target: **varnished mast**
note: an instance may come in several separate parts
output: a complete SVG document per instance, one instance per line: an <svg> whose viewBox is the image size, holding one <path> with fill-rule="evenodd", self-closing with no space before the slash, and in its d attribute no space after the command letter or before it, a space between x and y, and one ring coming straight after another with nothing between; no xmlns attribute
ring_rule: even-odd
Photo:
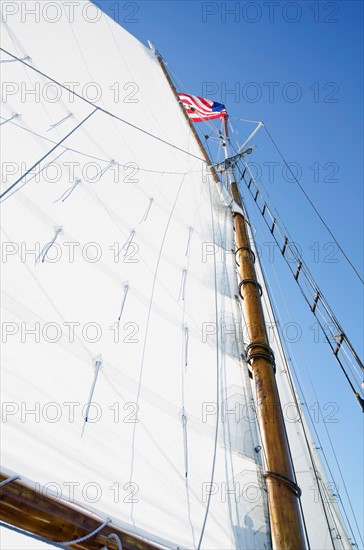
<svg viewBox="0 0 364 550"><path fill-rule="evenodd" d="M299 502L300 490L295 481L294 471L275 377L275 367L273 353L270 348L266 330L260 294L260 287L258 283L254 266L254 255L251 249L248 230L244 216L239 213L234 213L235 236L241 277L240 292L243 300L250 341L248 348L248 360L251 366L256 393L257 405L257 414L266 462L266 480L272 545L274 550L305 550L307 545ZM166 69L162 58L150 43L154 51L166 78L182 110L216 182L220 185L220 180L186 111L180 101L178 94ZM233 172L230 169L230 191L235 202L242 210L243 206L238 187L232 176ZM227 117L224 121L226 142L228 140ZM230 148L225 147L226 157Z"/></svg>
<svg viewBox="0 0 364 550"><path fill-rule="evenodd" d="M257 414L264 451L269 513L273 549L302 550L307 547L303 526L299 500L301 492L295 482L295 478L275 375L274 355L269 345L261 299L262 290L258 282L254 265L255 258L251 246L246 220L241 213L234 212L235 237L237 249L237 258L241 275L240 294L243 301L250 343L247 349L247 360L250 364L256 393ZM235 202L243 209L243 205L237 183L234 181L232 167L226 166L231 194ZM225 138L225 157L229 157L227 116L224 120Z"/></svg>
<svg viewBox="0 0 364 550"><path fill-rule="evenodd" d="M242 281L240 288L241 296L244 301L245 313L249 333L248 360L251 366L256 391L257 407L257 414L266 460L266 478L272 546L276 550L303 550L307 548L299 502L300 490L295 481L294 473L274 371L275 367L273 353L270 348L266 330L259 288L254 266L254 255L251 249L247 226L243 215L235 212L234 217L235 236L237 247L237 258L239 262ZM154 50L158 61L196 139L203 155L211 170L216 183L220 183L218 176L187 113L181 103L178 94L158 52ZM242 208L243 206L237 184L233 181L231 169L230 190L235 202ZM224 118L225 139L228 139L227 119ZM224 148L228 157L228 147Z"/></svg>

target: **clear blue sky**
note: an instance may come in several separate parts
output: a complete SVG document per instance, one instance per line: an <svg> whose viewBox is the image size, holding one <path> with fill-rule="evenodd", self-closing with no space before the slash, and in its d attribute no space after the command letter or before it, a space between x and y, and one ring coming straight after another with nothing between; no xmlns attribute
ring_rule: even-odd
<svg viewBox="0 0 364 550"><path fill-rule="evenodd" d="M300 182L361 274L363 270L363 4L359 1L339 1L267 2L259 1L243 2L158 1L118 2L114 1L94 2L146 45L149 38L192 94L206 96L206 90L214 91L207 97L225 103L231 117L264 121L288 161L298 162L301 172ZM302 247L304 257L342 325L362 356L363 312L363 294L361 285L341 255L330 247L331 238L323 228L296 185L282 174L283 164L263 130L255 141L258 147L252 159L262 168L262 180L293 237ZM363 516L362 447L363 425L361 412L328 349L314 342L314 332L309 328L314 322L280 258L267 266L268 275L274 276L273 267L279 273L292 316L296 320L296 307L303 315L301 344L304 349L310 375L314 381L321 405L332 402L338 405L337 423L327 424L360 522ZM310 385L297 345L293 344L293 353L305 384ZM252 127L232 120L244 137ZM268 163L278 162L273 179L269 180ZM327 444L323 422L320 418L316 425ZM261 234L260 243L271 241L269 235ZM343 489L334 467L334 475L342 494ZM315 398L311 393L308 404L314 409ZM253 216L255 208L247 202ZM253 219L259 232L259 220Z"/></svg>

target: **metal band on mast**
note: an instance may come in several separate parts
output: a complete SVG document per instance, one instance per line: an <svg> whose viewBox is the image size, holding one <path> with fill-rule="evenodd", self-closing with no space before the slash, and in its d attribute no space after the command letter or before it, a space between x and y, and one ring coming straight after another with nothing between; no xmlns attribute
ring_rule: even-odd
<svg viewBox="0 0 364 550"><path fill-rule="evenodd" d="M247 351L247 360L250 365L256 392L257 410L257 417L265 453L266 470L265 474L267 487L270 525L273 548L283 550L303 550L307 547L299 501L300 490L296 483L275 375L274 355L269 345L261 299L261 288L258 282L254 265L255 258L251 248L249 230L244 216L235 211L234 222L237 251L237 259L242 280L240 284L240 292L243 299L245 313L250 341ZM231 166L227 166L226 173L233 199L243 210L243 204ZM225 154L227 160L230 155L227 117L223 119L225 134Z"/></svg>

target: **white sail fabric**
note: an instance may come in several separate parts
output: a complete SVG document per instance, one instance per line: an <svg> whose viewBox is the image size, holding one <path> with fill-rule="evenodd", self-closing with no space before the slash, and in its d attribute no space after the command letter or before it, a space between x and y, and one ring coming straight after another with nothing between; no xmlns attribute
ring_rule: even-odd
<svg viewBox="0 0 364 550"><path fill-rule="evenodd" d="M23 17L22 8L42 10L42 2L20 2L19 10L5 16L2 47L68 87L126 122L99 110L4 196L2 207L3 271L2 320L3 324L2 391L3 408L2 463L8 470L59 496L97 510L130 530L168 547L205 548L269 548L269 531L256 424L246 412L253 400L246 367L241 360L242 343L235 335L242 315L238 304L231 216L207 174L198 146L153 53L86 1L73 3L52 2L59 16L55 24L50 13ZM2 116L2 193L93 111L94 107L2 52L1 59L6 101Z"/></svg>

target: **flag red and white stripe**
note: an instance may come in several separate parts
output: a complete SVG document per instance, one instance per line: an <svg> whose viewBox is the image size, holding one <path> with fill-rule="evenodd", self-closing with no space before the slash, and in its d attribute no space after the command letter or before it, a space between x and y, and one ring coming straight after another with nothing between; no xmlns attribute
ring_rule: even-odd
<svg viewBox="0 0 364 550"><path fill-rule="evenodd" d="M226 108L223 104L215 102L211 100L205 99L197 96L193 96L188 94L178 93L179 96L190 118L194 122L198 122L220 118L227 116Z"/></svg>

